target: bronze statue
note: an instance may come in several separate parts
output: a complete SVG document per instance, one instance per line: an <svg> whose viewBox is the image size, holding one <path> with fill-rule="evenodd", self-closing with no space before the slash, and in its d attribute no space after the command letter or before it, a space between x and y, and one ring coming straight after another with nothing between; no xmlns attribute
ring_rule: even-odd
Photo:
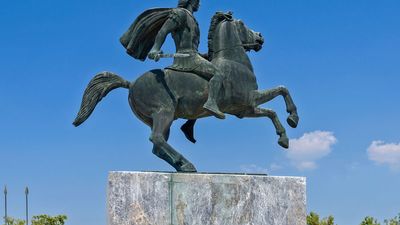
<svg viewBox="0 0 400 225"><path fill-rule="evenodd" d="M199 35L197 22L191 13L198 9L199 0L180 0L177 9L160 8L147 10L139 16L126 33L121 37L121 42L127 50L127 53L137 59L144 60L148 57L157 60L161 57L172 56L168 54L164 55L160 49L168 33L172 33L177 49L173 65L164 69L157 69L146 72L133 82L127 81L112 72L103 72L95 76L90 82L85 91L80 110L73 124L78 127L90 116L99 101L112 90L121 87L129 89L129 102L134 114L152 129L150 140L153 144L153 153L170 164L179 172L196 172L194 165L186 159L171 146L167 143L171 126L174 120L181 118L188 120L181 128L190 141L195 142L193 135L193 128L197 119L214 115L221 118L218 111L244 118L267 117L271 119L279 136L278 144L287 149L289 142L284 128L273 110L257 107L279 96L283 96L286 104L286 109L289 114L287 121L293 129L297 126L299 119L295 105L287 89L282 86L272 89L259 91L252 65L246 51L254 50L259 51L262 47L264 40L260 33L252 31L241 20L237 20L232 17L232 13L225 13L217 12L212 18L209 33L209 51L206 57L209 61L198 54ZM212 109L207 108L209 100L211 105Z"/></svg>

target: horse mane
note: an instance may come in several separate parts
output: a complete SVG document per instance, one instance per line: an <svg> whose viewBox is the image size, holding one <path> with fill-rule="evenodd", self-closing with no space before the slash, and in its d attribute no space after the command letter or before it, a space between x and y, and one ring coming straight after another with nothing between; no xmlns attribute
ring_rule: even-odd
<svg viewBox="0 0 400 225"><path fill-rule="evenodd" d="M214 50L214 45L215 31L217 27L221 22L226 21L232 21L232 12L222 13L224 12L216 12L214 16L212 17L210 26L208 34L208 55L210 62L213 58Z"/></svg>

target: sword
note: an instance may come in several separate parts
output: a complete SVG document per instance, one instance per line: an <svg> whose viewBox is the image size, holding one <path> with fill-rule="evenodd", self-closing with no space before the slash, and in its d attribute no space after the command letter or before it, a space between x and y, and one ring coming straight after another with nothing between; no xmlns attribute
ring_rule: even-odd
<svg viewBox="0 0 400 225"><path fill-rule="evenodd" d="M191 54L181 53L176 53L174 54L159 54L158 53L157 58L183 58L191 56L189 55Z"/></svg>

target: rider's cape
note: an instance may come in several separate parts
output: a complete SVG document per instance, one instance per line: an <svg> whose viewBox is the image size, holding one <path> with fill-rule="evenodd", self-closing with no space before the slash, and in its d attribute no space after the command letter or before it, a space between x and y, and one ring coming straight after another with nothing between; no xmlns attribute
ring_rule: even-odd
<svg viewBox="0 0 400 225"><path fill-rule="evenodd" d="M121 44L125 47L128 54L136 59L143 61L146 59L149 52L153 46L157 35L163 25L168 18L173 8L155 8L147 10L138 16L137 18L129 28L122 36L120 39Z"/></svg>

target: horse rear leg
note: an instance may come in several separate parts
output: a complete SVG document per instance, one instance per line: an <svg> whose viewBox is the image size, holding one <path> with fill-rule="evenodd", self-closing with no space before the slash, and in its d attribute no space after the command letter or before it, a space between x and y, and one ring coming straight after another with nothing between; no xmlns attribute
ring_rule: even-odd
<svg viewBox="0 0 400 225"><path fill-rule="evenodd" d="M284 148L288 148L289 146L289 140L286 134L285 128L282 125L277 115L274 111L270 109L258 108L254 108L244 113L243 116L244 117L256 118L261 117L266 117L270 118L273 123L276 130L277 135L280 137L278 141L278 144Z"/></svg>
<svg viewBox="0 0 400 225"><path fill-rule="evenodd" d="M196 143L196 139L194 137L194 126L196 122L196 120L187 120L186 123L181 126L181 129L185 136L190 142L195 143Z"/></svg>
<svg viewBox="0 0 400 225"><path fill-rule="evenodd" d="M297 109L290 94L288 89L287 88L283 86L279 86L279 87L268 90L260 91L258 90L253 92L253 105L258 106L271 100L278 96L283 96L286 105L286 109L289 114L290 114L287 119L287 123L293 128L296 128L298 124L299 120L298 114L297 113Z"/></svg>
<svg viewBox="0 0 400 225"><path fill-rule="evenodd" d="M174 118L174 113L165 111L163 112L159 112L152 115L153 122L152 131L151 135L150 140L153 144L153 154L164 160L172 166L179 172L196 172L196 170L192 163L191 163L180 154L167 143L168 138L169 134L169 130Z"/></svg>

